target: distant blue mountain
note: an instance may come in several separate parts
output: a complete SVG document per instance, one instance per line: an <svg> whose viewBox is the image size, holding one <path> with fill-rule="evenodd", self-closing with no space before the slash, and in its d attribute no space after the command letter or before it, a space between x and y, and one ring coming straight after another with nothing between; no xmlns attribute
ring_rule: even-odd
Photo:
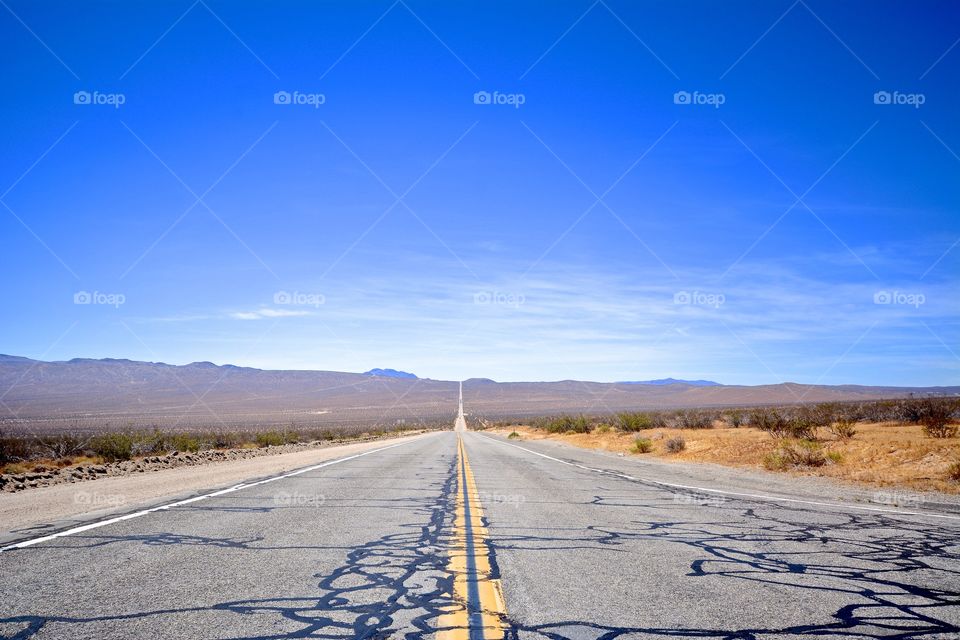
<svg viewBox="0 0 960 640"><path fill-rule="evenodd" d="M661 379L642 381L624 381L619 384L634 384L657 385L684 384L694 386L722 386L718 382L706 380L686 380L670 378L664 378L666 379Z"/></svg>
<svg viewBox="0 0 960 640"><path fill-rule="evenodd" d="M417 379L416 375L411 373L387 368L388 369L375 368L363 373L363 375L374 376L409 379Z"/></svg>

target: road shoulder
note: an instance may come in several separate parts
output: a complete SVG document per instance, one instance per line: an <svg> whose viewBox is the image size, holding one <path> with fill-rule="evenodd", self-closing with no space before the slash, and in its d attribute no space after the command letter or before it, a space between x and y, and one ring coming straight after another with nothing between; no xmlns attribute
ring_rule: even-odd
<svg viewBox="0 0 960 640"><path fill-rule="evenodd" d="M353 443L283 454L170 469L135 475L108 477L89 482L48 486L15 493L0 493L0 546L6 545L104 519L185 499L208 492L289 472L316 464L430 436L429 433L358 443Z"/></svg>

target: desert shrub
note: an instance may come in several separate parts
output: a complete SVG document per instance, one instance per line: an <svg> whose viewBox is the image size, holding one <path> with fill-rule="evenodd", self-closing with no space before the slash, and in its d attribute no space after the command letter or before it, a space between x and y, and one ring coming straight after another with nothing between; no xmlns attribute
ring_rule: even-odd
<svg viewBox="0 0 960 640"><path fill-rule="evenodd" d="M780 415L776 410L768 408L759 407L751 409L748 415L748 421L750 425L761 430L766 431L770 429L775 424L780 420Z"/></svg>
<svg viewBox="0 0 960 640"><path fill-rule="evenodd" d="M776 409L764 408L756 408L751 411L749 420L751 425L767 433L776 438L784 438L789 436L789 419L780 411Z"/></svg>
<svg viewBox="0 0 960 640"><path fill-rule="evenodd" d="M131 455L135 457L140 456L165 453L169 450L166 435L158 429L148 432L141 432L135 435L131 450Z"/></svg>
<svg viewBox="0 0 960 640"><path fill-rule="evenodd" d="M841 416L834 422L827 426L828 431L836 438L842 440L848 440L853 438L857 433L855 420L849 417Z"/></svg>
<svg viewBox="0 0 960 640"><path fill-rule="evenodd" d="M932 426L939 431L943 431L943 427L955 422L960 405L960 401L953 398L911 398L899 401L897 405L896 419L903 422ZM949 436L933 436L937 437L951 437Z"/></svg>
<svg viewBox="0 0 960 640"><path fill-rule="evenodd" d="M115 432L101 435L95 437L90 440L88 447L90 451L108 461L129 460L132 456L133 451L134 439L129 433Z"/></svg>
<svg viewBox="0 0 960 640"><path fill-rule="evenodd" d="M167 450L171 451L190 452L195 452L201 450L201 445L200 441L195 435L187 433L174 433L165 437L164 444Z"/></svg>
<svg viewBox="0 0 960 640"><path fill-rule="evenodd" d="M647 438L637 437L632 448L632 452L637 453L649 453L653 448L653 442Z"/></svg>
<svg viewBox="0 0 960 640"><path fill-rule="evenodd" d="M241 446L247 438L241 434L236 432L218 431L208 435L207 441L211 448L218 449L237 448Z"/></svg>
<svg viewBox="0 0 960 640"><path fill-rule="evenodd" d="M724 413L724 420L733 427L740 427L744 422L745 416L743 410L737 409L733 410L730 410Z"/></svg>
<svg viewBox="0 0 960 640"><path fill-rule="evenodd" d="M918 414L918 422L923 425L924 431L928 436L936 438L951 438L957 435L958 427L955 423L955 409L950 403L933 401L933 399L924 399L916 413Z"/></svg>
<svg viewBox="0 0 960 640"><path fill-rule="evenodd" d="M279 446L286 442L284 434L276 431L267 431L263 432L257 433L254 439L255 443L260 447Z"/></svg>
<svg viewBox="0 0 960 640"><path fill-rule="evenodd" d="M705 411L695 410L686 410L677 412L676 417L676 425L678 428L695 429L702 429L712 427L713 416L709 413Z"/></svg>
<svg viewBox="0 0 960 640"><path fill-rule="evenodd" d="M938 438L952 438L956 436L958 432L958 425L954 424L944 423L931 420L930 422L924 424L924 431L929 437Z"/></svg>
<svg viewBox="0 0 960 640"><path fill-rule="evenodd" d="M572 431L578 433L589 433L592 429L592 425L588 419L582 415L579 415L573 418L566 431Z"/></svg>
<svg viewBox="0 0 960 640"><path fill-rule="evenodd" d="M817 429L832 424L838 411L835 403L826 403L813 406L804 405L793 407L785 411L787 418L787 429L790 436L799 439L816 439Z"/></svg>
<svg viewBox="0 0 960 640"><path fill-rule="evenodd" d="M671 426L667 416L660 412L622 412L617 415L616 424L617 428L626 432L635 432L657 428L666 428Z"/></svg>
<svg viewBox="0 0 960 640"><path fill-rule="evenodd" d="M820 467L827 463L827 459L818 442L810 440L796 440L782 443L775 451L764 458L764 467L773 470L782 470L789 467Z"/></svg>
<svg viewBox="0 0 960 640"><path fill-rule="evenodd" d="M31 456L31 449L25 439L11 436L7 436L0 432L0 466L25 460Z"/></svg>
<svg viewBox="0 0 960 640"><path fill-rule="evenodd" d="M842 415L842 409L840 404L835 402L817 404L812 407L803 407L803 414L807 419L811 423L818 427L826 427L837 421L838 417Z"/></svg>
<svg viewBox="0 0 960 640"><path fill-rule="evenodd" d="M924 399L909 398L911 399L902 400L897 404L896 411L896 420L908 423L919 424L924 416L926 407L930 405L929 401L925 402Z"/></svg>
<svg viewBox="0 0 960 640"><path fill-rule="evenodd" d="M604 423L596 426L595 432L602 434L609 433L612 429L611 425Z"/></svg>
<svg viewBox="0 0 960 640"><path fill-rule="evenodd" d="M817 467L822 466L826 463L826 458L818 442L810 440L799 440L794 444L788 445L787 450L788 457L795 466L806 466Z"/></svg>
<svg viewBox="0 0 960 640"><path fill-rule="evenodd" d="M818 418L810 411L803 408L796 408L792 411L777 409L764 408L752 410L750 420L751 425L769 434L776 439L792 438L802 440L815 440L817 435Z"/></svg>
<svg viewBox="0 0 960 640"><path fill-rule="evenodd" d="M844 459L842 453L838 451L829 451L825 454L828 461L834 464L842 464Z"/></svg>
<svg viewBox="0 0 960 640"><path fill-rule="evenodd" d="M847 410L858 419L868 422L881 422L899 420L899 402L886 400L885 401L869 402L860 403Z"/></svg>
<svg viewBox="0 0 960 640"><path fill-rule="evenodd" d="M562 433L566 432L589 433L591 429L591 425L588 419L582 415L574 416L566 415L562 415L557 417L545 419L542 423L542 428L544 428L550 433Z"/></svg>
<svg viewBox="0 0 960 640"><path fill-rule="evenodd" d="M312 429L305 433L305 437L306 441L328 441L335 440L341 436L329 429Z"/></svg>
<svg viewBox="0 0 960 640"><path fill-rule="evenodd" d="M776 471L781 471L787 468L790 465L780 449L778 449L764 456L762 463L767 470Z"/></svg>
<svg viewBox="0 0 960 640"><path fill-rule="evenodd" d="M76 435L65 433L39 437L30 445L35 454L31 457L42 457L52 459L56 459L78 455L84 450L90 440Z"/></svg>
<svg viewBox="0 0 960 640"><path fill-rule="evenodd" d="M863 410L863 405L860 403L848 403L841 406L835 416L835 421L846 420L856 423L857 422L867 422L869 421L866 415L868 412Z"/></svg>
<svg viewBox="0 0 960 640"><path fill-rule="evenodd" d="M948 468L947 473L947 478L953 481L960 482L960 461L952 463Z"/></svg>
<svg viewBox="0 0 960 640"><path fill-rule="evenodd" d="M513 431L507 436L509 440L510 439L518 439L521 437L519 433L515 431Z"/></svg>
<svg viewBox="0 0 960 640"><path fill-rule="evenodd" d="M664 441L665 450L669 453L678 453L684 451L686 447L685 440L681 436L677 436Z"/></svg>
<svg viewBox="0 0 960 640"><path fill-rule="evenodd" d="M111 430L109 425L103 425L101 432L95 435L85 435L81 432L69 431L39 435L11 435L0 432L0 466L35 460L49 460L58 466L69 464L77 458L93 456L112 461L151 455L161 455L171 451L192 452L209 449L242 448L315 440L344 440L359 437L361 427L348 427L301 430L292 428L272 431L263 436L252 430L242 431L219 430L199 431L194 430L175 432L147 424L141 430L135 431L131 428L123 431ZM375 430L376 435L402 431L403 427ZM441 428L446 425L436 424L420 424L417 428Z"/></svg>
<svg viewBox="0 0 960 640"><path fill-rule="evenodd" d="M27 464L20 462L12 462L0 466L0 473L9 474L22 474L30 472L30 468Z"/></svg>
<svg viewBox="0 0 960 640"><path fill-rule="evenodd" d="M800 440L812 441L817 439L817 429L818 425L816 420L806 415L799 415L789 419L787 423L787 428L789 436Z"/></svg>
<svg viewBox="0 0 960 640"><path fill-rule="evenodd" d="M649 414L641 412L623 412L616 415L616 424L619 429L626 432L635 432L653 428L653 420Z"/></svg>

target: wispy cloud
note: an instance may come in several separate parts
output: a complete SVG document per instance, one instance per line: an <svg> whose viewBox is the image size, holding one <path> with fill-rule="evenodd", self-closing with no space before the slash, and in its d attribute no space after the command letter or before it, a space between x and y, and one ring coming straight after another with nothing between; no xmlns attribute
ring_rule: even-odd
<svg viewBox="0 0 960 640"><path fill-rule="evenodd" d="M262 308L254 311L240 311L228 313L230 318L240 320L258 320L268 318L302 317L312 315L311 311L301 310L280 309L268 308Z"/></svg>
<svg viewBox="0 0 960 640"><path fill-rule="evenodd" d="M815 382L841 355L845 357L822 382L866 382L861 372L873 369L890 357L891 349L917 356L904 361L905 376L871 380L888 384L914 382L933 359L941 370L952 369L950 357L924 327L923 322L952 339L946 320L957 316L959 304L945 283L928 283L919 289L908 280L878 283L866 273L859 279L835 280L832 269L844 257L825 254L819 260L832 267L820 273L786 261L778 266L744 263L741 269L719 280L717 272L700 268L677 269L677 282L652 268L605 268L589 263L558 262L546 265L543 276L519 278L521 260L501 256L482 282L461 277L453 263L439 256L416 262L398 259L388 274L373 266L355 271L350 279L325 282L326 303L319 309L280 309L265 305L273 294L266 289L257 300L234 300L228 319L237 320L310 316L291 329L265 339L263 353L239 364L264 367L309 368L358 371L393 362L422 376L441 378L484 376L505 380L566 378L614 380L666 377L702 377L743 384L786 381ZM213 313L196 328L207 348L218 343L227 355L253 338L243 323L224 324L224 314ZM299 289L310 290L319 283L297 282ZM875 296L883 294L901 298L876 302ZM922 294L919 305L903 297Z"/></svg>

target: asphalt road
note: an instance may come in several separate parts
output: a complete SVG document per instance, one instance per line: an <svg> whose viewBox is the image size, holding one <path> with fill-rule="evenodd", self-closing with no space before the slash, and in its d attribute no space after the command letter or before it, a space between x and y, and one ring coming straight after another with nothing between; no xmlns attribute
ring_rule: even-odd
<svg viewBox="0 0 960 640"><path fill-rule="evenodd" d="M960 638L960 516L928 510L869 507L815 500L807 491L791 496L702 476L696 469L658 465L538 442L514 442L461 430L431 434L291 476L0 552L0 635L9 638L429 638L442 626L444 637L587 638ZM460 612L470 625L487 627L482 631L460 629Z"/></svg>

